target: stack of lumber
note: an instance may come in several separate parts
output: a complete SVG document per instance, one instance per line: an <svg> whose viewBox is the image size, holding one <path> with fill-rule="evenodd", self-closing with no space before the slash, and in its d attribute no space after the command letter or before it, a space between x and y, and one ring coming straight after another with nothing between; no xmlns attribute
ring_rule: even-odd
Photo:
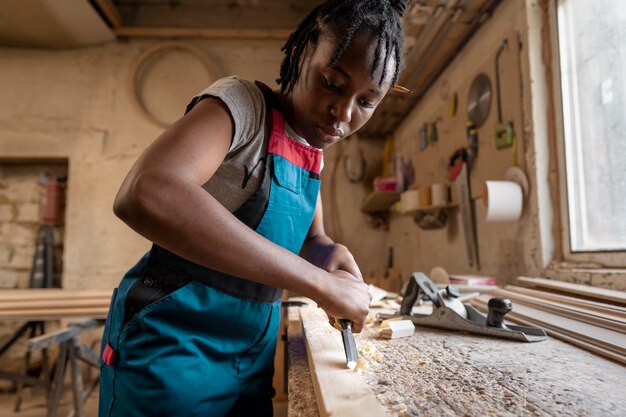
<svg viewBox="0 0 626 417"><path fill-rule="evenodd" d="M58 289L2 289L0 293L0 320L39 321L64 318L81 317L106 318L113 290L80 290Z"/></svg>
<svg viewBox="0 0 626 417"><path fill-rule="evenodd" d="M506 316L507 320L530 326L543 328L548 334L610 359L626 365L626 293L548 279L520 277L518 283L534 287L530 288L509 285L502 289L497 289L473 299L470 304L486 313L488 300L493 297L509 298L513 304L513 310Z"/></svg>

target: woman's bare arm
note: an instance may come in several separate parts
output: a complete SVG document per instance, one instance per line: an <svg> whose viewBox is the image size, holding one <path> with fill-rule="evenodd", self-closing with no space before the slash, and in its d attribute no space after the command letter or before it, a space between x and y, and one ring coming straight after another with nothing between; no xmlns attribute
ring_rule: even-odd
<svg viewBox="0 0 626 417"><path fill-rule="evenodd" d="M208 98L201 101L185 116L165 131L142 155L133 167L121 186L114 204L115 214L141 235L184 258L213 269L250 280L291 290L311 298L330 314L355 321L355 329L359 330L367 313L369 299L361 301L354 299L354 294L363 294L363 282L350 274L340 271L329 273L266 239L241 222L201 187L224 161L234 133L234 123L226 105L220 99Z"/></svg>

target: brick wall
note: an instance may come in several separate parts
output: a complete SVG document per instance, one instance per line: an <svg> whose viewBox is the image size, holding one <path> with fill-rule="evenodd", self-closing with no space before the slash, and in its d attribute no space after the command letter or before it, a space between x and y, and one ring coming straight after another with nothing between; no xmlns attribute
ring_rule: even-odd
<svg viewBox="0 0 626 417"><path fill-rule="evenodd" d="M30 273L37 235L39 229L40 211L40 196L42 188L36 181L46 173L67 175L67 165L60 163L32 163L0 163L0 288L24 288L29 286ZM57 269L60 273L62 267L63 227L55 227L55 241L57 248Z"/></svg>

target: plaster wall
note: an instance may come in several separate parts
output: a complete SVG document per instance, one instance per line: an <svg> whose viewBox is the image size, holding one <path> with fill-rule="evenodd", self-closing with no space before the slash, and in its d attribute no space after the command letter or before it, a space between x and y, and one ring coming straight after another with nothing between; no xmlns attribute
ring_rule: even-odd
<svg viewBox="0 0 626 417"><path fill-rule="evenodd" d="M60 51L8 48L0 49L0 79L4 80L0 104L0 158L68 158L68 175L62 285L66 288L110 288L117 284L122 275L149 247L149 243L117 219L112 212L112 202L122 180L141 152L163 131L163 127L152 122L135 103L129 87L131 70L137 59L156 43L149 41L107 43L101 46ZM203 41L193 43L211 59L222 75L235 74L274 85L281 59L280 42ZM163 99L157 110L173 112L182 115L187 99L206 87L206 73L196 71L174 80L166 72L149 77L149 86L165 97L180 96L180 90L189 92L182 102ZM164 60L159 66L170 65L173 60ZM159 97L152 89L152 97Z"/></svg>
<svg viewBox="0 0 626 417"><path fill-rule="evenodd" d="M396 153L413 162L416 183L421 186L443 181L450 184L454 201L455 188L448 178L446 166L453 151L467 145L466 132L468 93L473 78L479 73L486 73L491 80L493 91L489 117L478 130L478 156L471 170L471 190L475 215L480 269L469 266L460 209L451 210L446 228L422 231L411 218L392 211L389 216L388 230L372 227L372 216L361 213L358 209L366 193L367 184L350 184L340 172L336 173L335 197L325 190L327 200L340 199L339 224L344 233L338 238L350 248L364 273L389 265L389 250L393 248L392 265L406 277L413 271L429 272L434 266L441 266L452 274L475 274L496 276L500 285L519 275L536 275L542 272L546 264L546 255L542 251L539 228L537 194L538 182L547 188L547 178L536 178L536 159L530 96L532 82L529 75L527 13L525 0L509 0L502 3L490 18L441 75L394 134ZM521 219L514 223L485 223L486 209L481 200L483 184L487 180L504 180L506 171L513 163L513 152L517 152L517 163L529 176L530 188ZM495 74L495 54L505 38L509 47L502 53L499 66L503 119L513 121L517 140L517 147L496 151L494 127L497 120ZM438 141L421 152L418 145L418 130L423 123L431 123L438 119ZM368 159L374 161L380 157L383 140L374 145L361 146ZM450 99L455 92L458 97L458 110L453 117L450 111ZM342 148L336 148L324 156L328 161L340 153ZM329 170L323 174L329 177L334 173ZM544 208L550 211L549 200Z"/></svg>

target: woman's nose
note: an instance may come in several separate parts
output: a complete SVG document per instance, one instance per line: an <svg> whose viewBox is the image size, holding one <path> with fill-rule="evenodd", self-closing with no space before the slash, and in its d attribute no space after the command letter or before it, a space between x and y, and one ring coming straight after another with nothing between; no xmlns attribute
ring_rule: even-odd
<svg viewBox="0 0 626 417"><path fill-rule="evenodd" d="M351 121L352 109L352 100L348 98L339 99L331 105L330 110L331 115L338 121L347 123Z"/></svg>

